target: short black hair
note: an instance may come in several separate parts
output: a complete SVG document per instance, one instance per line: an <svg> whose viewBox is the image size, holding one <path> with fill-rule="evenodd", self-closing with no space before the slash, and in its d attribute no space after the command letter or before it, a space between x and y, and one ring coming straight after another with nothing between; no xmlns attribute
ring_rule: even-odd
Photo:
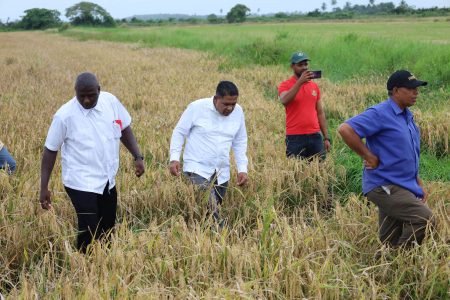
<svg viewBox="0 0 450 300"><path fill-rule="evenodd" d="M238 96L239 94L237 86L232 82L230 81L220 81L216 89L216 96L224 97L225 96Z"/></svg>
<svg viewBox="0 0 450 300"><path fill-rule="evenodd" d="M94 87L98 87L99 85L98 81L96 77L93 73L85 72L78 75L75 84L75 88Z"/></svg>

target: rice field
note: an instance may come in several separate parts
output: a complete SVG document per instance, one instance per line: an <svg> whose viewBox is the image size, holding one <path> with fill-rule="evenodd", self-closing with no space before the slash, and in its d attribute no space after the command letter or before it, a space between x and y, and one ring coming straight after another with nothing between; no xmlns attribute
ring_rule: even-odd
<svg viewBox="0 0 450 300"><path fill-rule="evenodd" d="M449 98L444 89L436 92L446 96L438 108L419 103L413 110L421 130L425 160L421 166L429 196L428 202L437 220L436 229L420 247L388 253L375 261L374 254L381 246L377 236L378 218L376 209L359 192L361 161L343 146L335 131L339 122L386 97L384 76L378 75L338 82L323 79L320 83L334 148L323 164L286 159L284 153L284 108L276 101L275 90L277 83L291 75L288 67L252 65L247 67L224 69L227 58L193 50L170 48L147 48L138 43L125 44L103 41L83 41L41 32L0 33L0 104L1 120L0 137L17 161L18 172L10 177L0 170L0 294L9 299L314 299L449 299L450 252L449 117ZM117 182L119 197L118 223L109 248L96 242L90 255L82 255L75 250L76 228L75 212L62 186L59 157L50 182L54 211L42 211L38 202L41 154L48 127L56 110L74 95L73 87L76 74L86 71L96 73L103 90L114 93L128 109L133 119L132 127L145 158L147 172L139 179L134 176L132 158L123 148ZM206 203L196 197L193 188L180 178L174 178L168 173L169 145L172 130L188 103L196 99L211 96L219 80L232 80L240 89L239 102L244 109L249 139L249 184L242 189L235 186L235 168L222 209L227 225L221 233L211 230L209 222L204 220ZM333 209L326 209L331 202Z"/></svg>

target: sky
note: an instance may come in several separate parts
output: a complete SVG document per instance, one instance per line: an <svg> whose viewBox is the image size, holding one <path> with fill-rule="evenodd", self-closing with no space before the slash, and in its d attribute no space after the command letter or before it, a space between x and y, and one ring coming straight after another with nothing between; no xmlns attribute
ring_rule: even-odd
<svg viewBox="0 0 450 300"><path fill-rule="evenodd" d="M0 0L0 19L2 22L18 20L23 16L26 9L37 8L55 9L59 11L63 17L65 13L65 9L73 5L82 1L86 1L95 3L101 6L109 12L113 18L120 19L134 15L155 14L175 14L206 15L213 14L220 15L224 15L235 5L239 3L245 5L250 8L252 14L262 14L282 12L292 13L297 12L305 13L316 9L320 9L323 2L327 4L328 10L331 10L331 0L281 0L283 1L272 0L163 0L156 1L150 0ZM417 8L442 7L450 7L450 0L406 0L406 3ZM352 4L368 4L369 0L337 0L337 7L343 7L346 1ZM401 0L375 0L375 4L383 2L392 2L397 6Z"/></svg>

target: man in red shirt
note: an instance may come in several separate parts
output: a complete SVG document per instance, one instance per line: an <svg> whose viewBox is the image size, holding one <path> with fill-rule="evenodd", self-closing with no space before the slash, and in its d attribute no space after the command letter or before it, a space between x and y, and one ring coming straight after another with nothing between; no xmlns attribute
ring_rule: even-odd
<svg viewBox="0 0 450 300"><path fill-rule="evenodd" d="M302 52L295 52L291 58L291 68L294 74L291 78L281 83L278 88L278 92L281 103L285 106L286 114L286 156L291 157L310 158L317 155L323 160L325 157L325 150L329 151L331 146L327 128L325 114L320 99L320 90L316 83L310 80L314 78L313 72L309 71L309 59L306 53Z"/></svg>

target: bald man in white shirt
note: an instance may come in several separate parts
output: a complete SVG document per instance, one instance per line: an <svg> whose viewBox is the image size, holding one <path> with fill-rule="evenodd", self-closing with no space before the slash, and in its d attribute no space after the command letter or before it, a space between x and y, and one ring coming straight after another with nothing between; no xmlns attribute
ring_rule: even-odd
<svg viewBox="0 0 450 300"><path fill-rule="evenodd" d="M247 147L247 135L243 110L237 103L238 97L238 90L235 84L229 81L221 81L217 87L215 96L197 100L189 104L180 119L173 132L170 145L170 173L175 176L179 176L181 172L180 158L183 145L186 141L183 157L183 172L190 180L194 184L205 190L210 188L209 211L222 228L224 222L219 219L218 207L224 198L230 177L230 150L233 149L238 171L237 180L238 187L244 185L248 179L247 170L248 160L246 155Z"/></svg>
<svg viewBox="0 0 450 300"><path fill-rule="evenodd" d="M62 176L64 187L72 202L76 211L78 220L78 231L77 248L84 253L93 239L97 239L108 234L113 228L115 224L117 203L117 194L115 184L115 178L119 165L119 139L134 157L135 163L135 175L139 177L143 174L145 169L143 159L131 127L131 117L119 100L112 94L100 91L100 86L95 75L91 73L81 73L77 78L75 85L76 96L60 108L56 113L50 126L44 148L41 169L40 203L43 209L51 209L51 194L47 187L56 160L57 152L61 147L62 171Z"/></svg>

